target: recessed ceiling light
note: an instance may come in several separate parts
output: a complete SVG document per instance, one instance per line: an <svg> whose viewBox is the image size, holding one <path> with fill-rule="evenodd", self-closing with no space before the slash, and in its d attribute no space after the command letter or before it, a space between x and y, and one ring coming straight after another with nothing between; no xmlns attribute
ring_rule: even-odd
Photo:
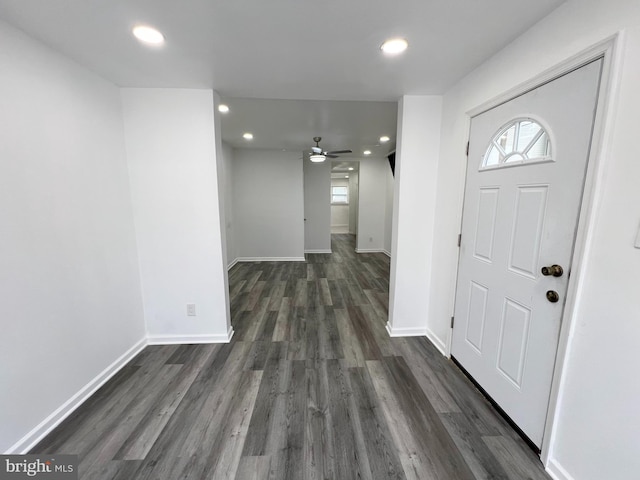
<svg viewBox="0 0 640 480"><path fill-rule="evenodd" d="M390 137L386 136L381 136L379 140L381 143L385 143L389 141L390 139Z"/></svg>
<svg viewBox="0 0 640 480"><path fill-rule="evenodd" d="M349 178L348 174L347 176L346 174L344 178Z"/></svg>
<svg viewBox="0 0 640 480"><path fill-rule="evenodd" d="M380 47L382 51L386 54L391 55L395 55L401 53L407 49L408 45L407 39L399 38L392 38L394 39L389 39L384 42Z"/></svg>
<svg viewBox="0 0 640 480"><path fill-rule="evenodd" d="M370 155L372 152L370 150L366 150L362 153L365 155Z"/></svg>
<svg viewBox="0 0 640 480"><path fill-rule="evenodd" d="M149 26L143 25L138 25L133 28L132 32L137 39L146 44L151 45L158 46L163 44L165 40L164 36L161 32L154 28Z"/></svg>
<svg viewBox="0 0 640 480"><path fill-rule="evenodd" d="M353 167L349 167L348 169L349 171L353 171L355 169Z"/></svg>
<svg viewBox="0 0 640 480"><path fill-rule="evenodd" d="M253 138L253 134L248 132L247 132L243 134L243 138L246 140L252 140Z"/></svg>
<svg viewBox="0 0 640 480"><path fill-rule="evenodd" d="M229 111L229 107L225 104L220 104L218 107L218 111L222 113L228 113Z"/></svg>

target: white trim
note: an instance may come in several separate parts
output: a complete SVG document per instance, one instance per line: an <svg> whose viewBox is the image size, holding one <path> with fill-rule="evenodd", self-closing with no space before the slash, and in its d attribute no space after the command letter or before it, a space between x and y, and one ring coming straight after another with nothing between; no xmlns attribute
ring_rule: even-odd
<svg viewBox="0 0 640 480"><path fill-rule="evenodd" d="M221 343L229 343L234 333L233 329L230 325L228 332L225 334L219 334L215 335L207 334L181 335L148 335L148 345L160 345L183 344L198 344Z"/></svg>
<svg viewBox="0 0 640 480"><path fill-rule="evenodd" d="M306 254L308 253L313 254L331 254L333 250L329 249L310 249L303 252Z"/></svg>
<svg viewBox="0 0 640 480"><path fill-rule="evenodd" d="M593 240L593 232L597 207L600 199L605 169L608 157L609 145L612 140L613 121L616 113L618 86L620 80L623 60L623 46L625 37L623 32L619 32L596 45L582 54L586 58L604 56L598 102L592 136L592 143L589 155L581 207L575 239L574 250L571 266L571 272L560 330L555 366L542 446L541 459L545 466L550 465L556 433L555 428L559 420L559 405L561 401L566 380L565 376L570 355L570 338L577 322L578 310L583 284L585 280L585 266ZM574 57L573 62L578 63L580 55ZM554 462L559 471L565 472L558 464Z"/></svg>
<svg viewBox="0 0 640 480"><path fill-rule="evenodd" d="M427 327L401 328L395 328L387 321L386 329L390 337L401 337L424 336L439 350L442 355L447 356L446 349L446 345Z"/></svg>
<svg viewBox="0 0 640 480"><path fill-rule="evenodd" d="M117 373L147 345L147 338L142 338L95 377L27 434L7 450L5 454L25 454L39 442L72 413L81 405L103 385Z"/></svg>
<svg viewBox="0 0 640 480"><path fill-rule="evenodd" d="M561 62L526 81L481 104L467 112L468 117L474 117L498 106L554 80L599 58L613 50L622 32L608 37L594 45Z"/></svg>
<svg viewBox="0 0 640 480"><path fill-rule="evenodd" d="M227 267L227 269L228 271L240 261L238 260L240 259L236 258L230 262Z"/></svg>
<svg viewBox="0 0 640 480"><path fill-rule="evenodd" d="M426 330L426 336L437 349L445 356L451 356L447 354L447 346L432 330L427 327Z"/></svg>
<svg viewBox="0 0 640 480"><path fill-rule="evenodd" d="M234 333L233 327L229 326L228 333L220 335L149 335L141 339L95 377L27 434L7 450L5 454L25 454L31 449L71 414L85 402L102 386L125 366L148 345L219 343L229 343Z"/></svg>
<svg viewBox="0 0 640 480"><path fill-rule="evenodd" d="M394 327L387 321L386 329L390 337L402 337L423 336L427 336L427 328L423 327L405 328L400 328Z"/></svg>
<svg viewBox="0 0 640 480"><path fill-rule="evenodd" d="M302 257L238 257L235 262L266 262L287 261L297 261L304 262L306 258Z"/></svg>
<svg viewBox="0 0 640 480"><path fill-rule="evenodd" d="M556 459L550 459L546 467L547 473L555 480L574 480L574 478L558 463Z"/></svg>
<svg viewBox="0 0 640 480"><path fill-rule="evenodd" d="M384 253L390 256L385 250L380 248L364 249L356 248L355 251L357 253Z"/></svg>
<svg viewBox="0 0 640 480"><path fill-rule="evenodd" d="M585 261L592 243L596 206L601 195L599 189L604 172L607 157L608 145L611 140L613 120L615 114L617 93L623 57L621 48L625 38L622 31L605 39L517 86L467 112L467 138L469 138L471 118L566 74L601 57L604 58L599 94L581 206L575 239L573 256L570 268L572 273L568 287L556 354L556 359L542 444L541 459L545 466L556 469L561 480L564 471L551 457L556 432L555 427L558 421L558 408L563 392L567 361L569 357L570 337L576 323L577 310L585 275ZM451 347L449 341L448 356Z"/></svg>
<svg viewBox="0 0 640 480"><path fill-rule="evenodd" d="M391 253L385 249L384 248L381 252L388 256L390 259L391 257Z"/></svg>

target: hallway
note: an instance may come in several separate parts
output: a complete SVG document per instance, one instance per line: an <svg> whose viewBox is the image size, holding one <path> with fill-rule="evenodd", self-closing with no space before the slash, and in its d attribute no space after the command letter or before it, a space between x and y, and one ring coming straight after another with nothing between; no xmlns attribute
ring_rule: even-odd
<svg viewBox="0 0 640 480"><path fill-rule="evenodd" d="M353 235L332 235L332 254L307 254L307 262L239 263L229 273L232 321L235 334L230 344L149 346L35 448L32 453L79 453L82 479L283 479L484 479L548 479L539 460L451 362L440 354L426 338L389 338L386 329L389 277L389 258L383 254L355 254Z"/></svg>

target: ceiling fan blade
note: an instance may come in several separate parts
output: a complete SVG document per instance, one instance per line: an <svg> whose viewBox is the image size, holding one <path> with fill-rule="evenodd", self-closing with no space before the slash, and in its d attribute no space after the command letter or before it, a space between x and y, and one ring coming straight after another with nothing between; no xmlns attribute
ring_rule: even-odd
<svg viewBox="0 0 640 480"><path fill-rule="evenodd" d="M338 157L340 156L336 155L329 153L325 153L324 155L329 158L340 158Z"/></svg>
<svg viewBox="0 0 640 480"><path fill-rule="evenodd" d="M339 151L335 151L325 152L325 154L339 154L352 153L352 150L337 150Z"/></svg>

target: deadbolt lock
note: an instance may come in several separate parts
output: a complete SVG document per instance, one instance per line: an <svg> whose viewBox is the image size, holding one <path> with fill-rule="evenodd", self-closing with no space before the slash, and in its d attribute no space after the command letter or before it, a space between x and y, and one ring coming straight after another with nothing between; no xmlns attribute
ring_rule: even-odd
<svg viewBox="0 0 640 480"><path fill-rule="evenodd" d="M559 265L555 264L551 266L546 266L542 267L541 272L544 276L548 276L561 277L563 274L563 268Z"/></svg>
<svg viewBox="0 0 640 480"><path fill-rule="evenodd" d="M550 290L546 292L546 294L547 300L552 303L555 303L559 301L559 295L556 291Z"/></svg>

